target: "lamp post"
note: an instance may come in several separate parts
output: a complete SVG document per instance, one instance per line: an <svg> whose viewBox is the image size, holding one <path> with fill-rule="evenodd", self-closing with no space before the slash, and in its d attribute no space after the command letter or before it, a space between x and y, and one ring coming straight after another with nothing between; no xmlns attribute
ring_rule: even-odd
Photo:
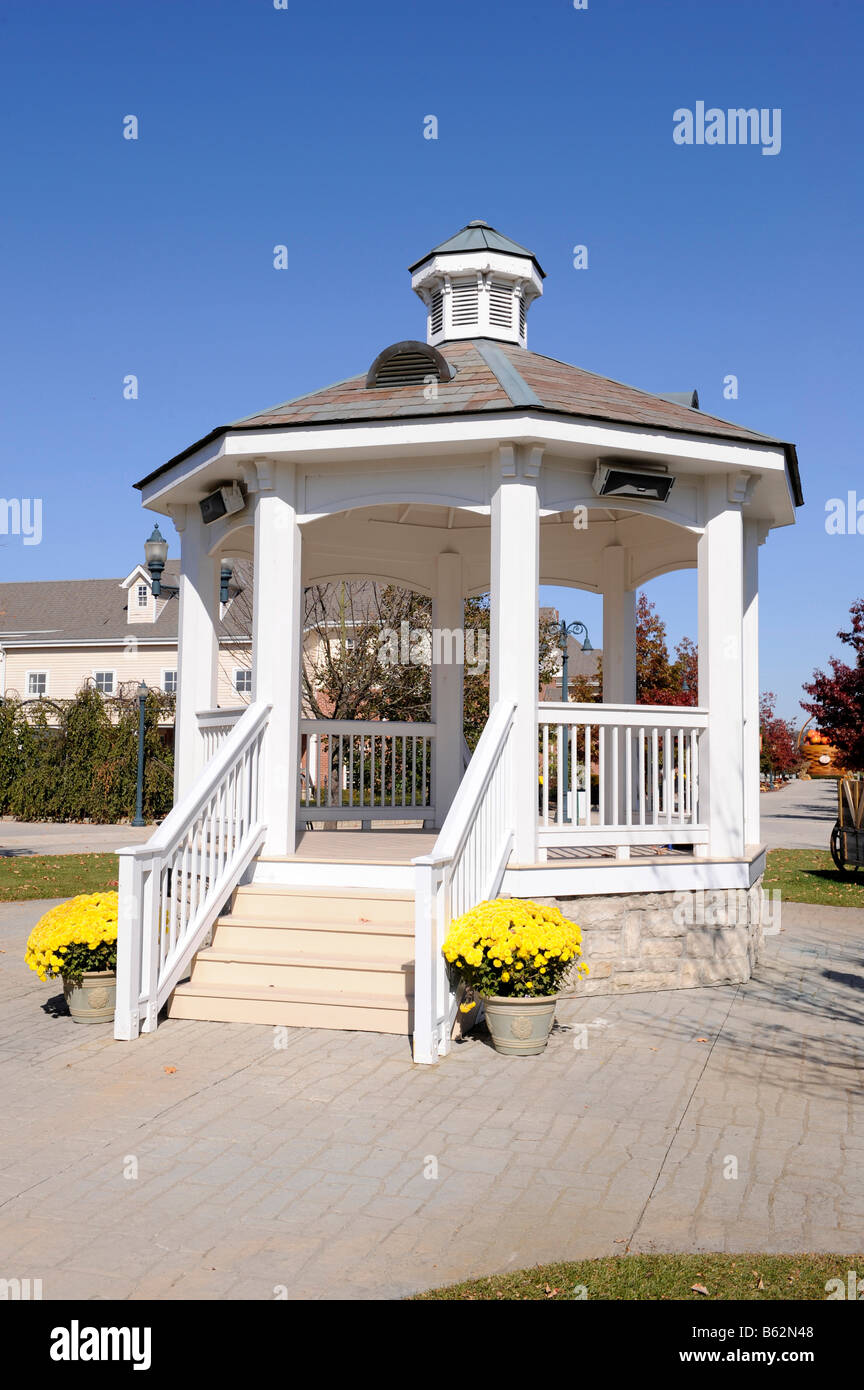
<svg viewBox="0 0 864 1390"><path fill-rule="evenodd" d="M141 828L147 824L143 816L143 782L144 760L145 714L148 688L143 681L139 684L138 693L139 717L138 724L138 749L136 795L136 813L131 825Z"/></svg>
<svg viewBox="0 0 864 1390"><path fill-rule="evenodd" d="M152 583L152 592L155 599L161 596L176 596L180 589L176 586L162 584L161 578L167 558L168 550L168 543L161 534L157 523L144 545L145 563L150 574Z"/></svg>
<svg viewBox="0 0 864 1390"><path fill-rule="evenodd" d="M568 623L561 619L557 629L557 638L562 656L562 702L569 703L569 654L568 650L569 638L584 634L581 650L587 653L593 651L586 624L578 621ZM570 819L569 732L565 723L562 727L561 747L559 751L559 770L558 783L560 797L563 788L565 821Z"/></svg>

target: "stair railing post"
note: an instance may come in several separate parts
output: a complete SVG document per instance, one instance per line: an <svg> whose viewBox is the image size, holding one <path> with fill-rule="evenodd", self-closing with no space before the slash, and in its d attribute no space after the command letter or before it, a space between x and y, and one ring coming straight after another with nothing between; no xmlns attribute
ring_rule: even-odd
<svg viewBox="0 0 864 1390"><path fill-rule="evenodd" d="M118 1040L131 1040L138 1037L140 1029L140 1015L139 998L141 989L142 943L142 914L141 869L133 848L124 848L118 852L118 926L116 974L117 986L114 1028L114 1037Z"/></svg>
<svg viewBox="0 0 864 1390"><path fill-rule="evenodd" d="M415 861L415 957L413 1059L415 1063L435 1063L438 1059L439 1030L437 1013L438 977L436 954L438 933L437 928L438 899L437 885L440 880L440 869L427 858Z"/></svg>

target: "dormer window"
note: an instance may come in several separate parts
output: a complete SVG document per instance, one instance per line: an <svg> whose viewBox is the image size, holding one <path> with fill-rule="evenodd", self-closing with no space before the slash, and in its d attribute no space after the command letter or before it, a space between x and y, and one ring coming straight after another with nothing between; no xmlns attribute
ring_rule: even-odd
<svg viewBox="0 0 864 1390"><path fill-rule="evenodd" d="M417 341L408 340L393 345L384 350L375 360L369 370L366 381L367 388L396 388L406 386L419 387L434 382L449 382L455 373L443 355L430 345Z"/></svg>
<svg viewBox="0 0 864 1390"><path fill-rule="evenodd" d="M144 583L139 583L136 590L137 598L137 605L139 609L143 609L148 606L150 597L150 591L148 586Z"/></svg>

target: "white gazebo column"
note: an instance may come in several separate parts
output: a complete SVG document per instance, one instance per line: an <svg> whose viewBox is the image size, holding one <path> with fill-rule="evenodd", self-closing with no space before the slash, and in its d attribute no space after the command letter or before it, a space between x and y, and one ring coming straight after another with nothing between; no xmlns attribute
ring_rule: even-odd
<svg viewBox="0 0 864 1390"><path fill-rule="evenodd" d="M295 848L299 774L300 735L299 731L302 622L301 531L297 521L294 465L274 463L269 469L259 464L254 526L253 701L269 703L272 707L262 749L261 815L266 825L265 853L279 855L293 853Z"/></svg>
<svg viewBox="0 0 864 1390"><path fill-rule="evenodd" d="M623 546L607 546L601 553L601 584L603 599L602 675L603 681L603 702L608 703L636 704L636 595L634 590L628 587L628 552Z"/></svg>
<svg viewBox="0 0 864 1390"><path fill-rule="evenodd" d="M743 578L743 525L740 503L729 502L726 478L706 479L706 525L698 545L698 674L700 703L709 709L707 752L700 760L700 813L709 824L710 844L699 852L722 857L741 857L744 849L744 717L742 653Z"/></svg>
<svg viewBox="0 0 864 1390"><path fill-rule="evenodd" d="M442 553L437 558L437 583L432 605L431 719L436 725L436 735L433 744L433 794L436 811L436 824L441 827L461 781L463 766L463 682L465 653L464 608L462 585L462 557L456 553Z"/></svg>
<svg viewBox="0 0 864 1390"><path fill-rule="evenodd" d="M743 654L743 716L744 738L743 752L744 768L744 838L746 846L760 844L760 786L759 645L758 578L758 552L762 537L760 522L745 520L743 524L743 621L742 632Z"/></svg>
<svg viewBox="0 0 864 1390"><path fill-rule="evenodd" d="M490 706L503 699L516 705L513 734L514 862L533 863L537 860L538 781L538 751L537 722L539 643L539 499L536 479L540 463L539 450L531 449L521 475L517 475L513 448L501 446L501 479L491 501L491 574L490 617L491 639Z"/></svg>
<svg viewBox="0 0 864 1390"><path fill-rule="evenodd" d="M218 670L219 559L208 554L208 533L196 504L172 508L172 518L181 538L181 574L179 582L178 678L175 720L175 762L174 795L175 804L188 792L204 766L204 744L198 725L198 713L215 708Z"/></svg>
<svg viewBox="0 0 864 1390"><path fill-rule="evenodd" d="M636 652L636 593L628 585L628 552L622 545L605 547L601 554L601 584L603 599L602 678L602 698L604 703L635 705L637 693ZM631 736L626 730L619 734L617 792L618 820L621 824L627 820L625 801L627 794L625 740ZM615 803L612 778L613 763L607 737L607 744L604 775L604 804L611 809ZM629 858L630 846L618 844L617 857L624 859Z"/></svg>

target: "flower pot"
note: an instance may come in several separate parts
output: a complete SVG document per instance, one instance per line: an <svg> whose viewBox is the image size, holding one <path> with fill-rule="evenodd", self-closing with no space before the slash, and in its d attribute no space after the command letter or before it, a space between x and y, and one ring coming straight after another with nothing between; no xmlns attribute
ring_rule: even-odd
<svg viewBox="0 0 864 1390"><path fill-rule="evenodd" d="M496 1051L504 1055L527 1056L537 1055L545 1049L554 1019L557 998L556 994L534 998L492 996L485 999L485 1016Z"/></svg>
<svg viewBox="0 0 864 1390"><path fill-rule="evenodd" d="M64 996L68 1005L71 1018L78 1023L110 1023L114 1017L116 997L116 975L113 971L84 972L80 986L63 978Z"/></svg>

